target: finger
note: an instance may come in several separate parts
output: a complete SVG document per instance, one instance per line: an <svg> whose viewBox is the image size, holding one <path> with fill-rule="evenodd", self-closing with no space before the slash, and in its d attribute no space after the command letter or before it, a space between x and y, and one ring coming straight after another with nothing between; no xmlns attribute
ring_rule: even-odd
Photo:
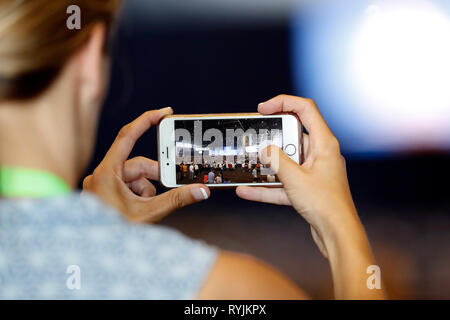
<svg viewBox="0 0 450 320"><path fill-rule="evenodd" d="M173 113L172 108L168 107L163 109L150 111L146 112L134 121L122 128L105 157L105 161L114 166L122 166L123 164L128 158L136 142L151 126L156 124L165 116Z"/></svg>
<svg viewBox="0 0 450 320"><path fill-rule="evenodd" d="M303 149L305 160L311 155L310 144L310 139L308 134L303 134Z"/></svg>
<svg viewBox="0 0 450 320"><path fill-rule="evenodd" d="M144 157L136 157L125 162L123 170L123 177L124 182L130 182L144 177L153 180L159 180L159 167L158 162Z"/></svg>
<svg viewBox="0 0 450 320"><path fill-rule="evenodd" d="M258 107L258 111L262 114L272 114L280 112L293 112L298 115L302 123L308 131L315 147L322 147L322 143L334 138L334 136L322 116L314 101L309 99L286 95L281 95L262 103Z"/></svg>
<svg viewBox="0 0 450 320"><path fill-rule="evenodd" d="M167 215L176 210L189 205L208 199L210 196L210 192L209 188L204 185L198 184L192 184L170 190L151 199L149 212L150 210L153 216L158 216L162 217Z"/></svg>
<svg viewBox="0 0 450 320"><path fill-rule="evenodd" d="M280 181L287 187L292 187L296 184L303 174L302 168L294 161L289 157L277 146L272 145L262 150L260 157L261 162L265 165L270 167L277 175Z"/></svg>
<svg viewBox="0 0 450 320"><path fill-rule="evenodd" d="M128 184L131 190L137 195L143 197L151 197L155 196L156 192L156 189L152 183L145 178L143 177L133 181Z"/></svg>
<svg viewBox="0 0 450 320"><path fill-rule="evenodd" d="M289 200L284 189L280 188L251 187L247 186L240 186L236 188L236 193L240 198L251 201L261 202L274 204L281 205L291 205Z"/></svg>

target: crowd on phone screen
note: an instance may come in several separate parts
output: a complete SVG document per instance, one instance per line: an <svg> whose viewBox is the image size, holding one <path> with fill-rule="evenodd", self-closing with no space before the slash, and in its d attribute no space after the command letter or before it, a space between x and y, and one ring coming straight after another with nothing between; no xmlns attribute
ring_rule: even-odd
<svg viewBox="0 0 450 320"><path fill-rule="evenodd" d="M262 174L261 170L265 166L260 163L250 163L247 161L240 164L224 161L226 162L200 163L202 164L190 163L186 163L182 162L176 165L176 178L178 182L184 181L195 182L199 182L207 184L224 184L250 182L256 183L267 182L276 182L276 176L269 174Z"/></svg>

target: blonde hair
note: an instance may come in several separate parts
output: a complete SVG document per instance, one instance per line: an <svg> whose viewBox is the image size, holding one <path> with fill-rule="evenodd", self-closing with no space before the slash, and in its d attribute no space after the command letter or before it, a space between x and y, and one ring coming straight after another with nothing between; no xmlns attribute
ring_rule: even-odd
<svg viewBox="0 0 450 320"><path fill-rule="evenodd" d="M68 60L85 42L89 37L93 27L98 23L104 23L108 31L112 26L113 22L120 5L120 0L0 0L0 100L12 100L33 98L41 93L50 86ZM81 29L70 30L66 24L70 14L67 13L67 8L72 5L77 5L81 10Z"/></svg>

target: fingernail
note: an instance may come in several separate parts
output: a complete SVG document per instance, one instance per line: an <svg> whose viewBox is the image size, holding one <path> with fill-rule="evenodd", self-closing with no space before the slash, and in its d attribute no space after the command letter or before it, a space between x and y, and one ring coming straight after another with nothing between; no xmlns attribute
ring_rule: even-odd
<svg viewBox="0 0 450 320"><path fill-rule="evenodd" d="M169 113L173 112L173 111L172 107L166 107L159 110L165 113Z"/></svg>
<svg viewBox="0 0 450 320"><path fill-rule="evenodd" d="M258 106L259 107L265 103L263 102L261 103L259 103Z"/></svg>
<svg viewBox="0 0 450 320"><path fill-rule="evenodd" d="M198 201L200 201L205 200L209 198L208 194L204 188L193 188L191 191L194 198L195 199Z"/></svg>

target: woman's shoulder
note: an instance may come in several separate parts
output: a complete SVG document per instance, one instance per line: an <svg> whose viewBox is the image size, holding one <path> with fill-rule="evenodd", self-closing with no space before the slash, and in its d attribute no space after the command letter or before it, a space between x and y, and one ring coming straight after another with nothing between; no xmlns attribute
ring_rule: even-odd
<svg viewBox="0 0 450 320"><path fill-rule="evenodd" d="M92 194L73 194L64 197L31 201L0 201L0 224L4 227L0 239L0 256L9 256L8 261L26 261L20 267L24 274L42 272L33 268L35 261L53 265L50 270L65 270L68 265L76 265L85 271L86 285L83 298L120 298L122 293L125 297L141 298L184 299L194 298L205 278L209 273L217 257L218 252L216 248L201 241L190 239L178 231L164 226L155 225L133 224L126 221L119 212L105 205ZM108 290L104 291L101 287L114 287L118 280L127 289L119 290L116 296L110 296ZM77 293L62 290L64 294L72 295ZM45 277L53 278L46 273Z"/></svg>
<svg viewBox="0 0 450 320"><path fill-rule="evenodd" d="M159 225L145 224L138 224L127 221L122 214L115 209L105 204L98 198L94 195L90 193L74 193L69 195L51 198L32 200L0 200L0 206L1 210L0 221L3 226L9 226L10 230L16 227L21 227L31 225L36 231L43 230L65 226L64 229L73 228L82 231L83 228L88 229L96 229L106 228L110 234L115 234L115 238L123 239L127 237L136 238L146 241L170 243L181 245L183 242L191 244L200 242L188 238L175 229Z"/></svg>

